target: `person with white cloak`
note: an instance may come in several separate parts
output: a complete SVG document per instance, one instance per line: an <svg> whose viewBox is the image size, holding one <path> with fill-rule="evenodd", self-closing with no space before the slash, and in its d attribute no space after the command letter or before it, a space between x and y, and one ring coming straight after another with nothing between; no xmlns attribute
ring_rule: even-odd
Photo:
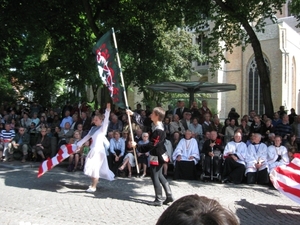
<svg viewBox="0 0 300 225"><path fill-rule="evenodd" d="M224 160L224 165L222 177L222 183L226 183L231 182L235 184L239 184L243 182L246 166L246 162L245 162L247 151L247 145L242 141L242 137L243 137L242 133L238 131L236 131L233 136L233 140L227 143L224 150L223 157L225 161Z"/></svg>
<svg viewBox="0 0 300 225"><path fill-rule="evenodd" d="M76 145L80 148L86 142L91 139L90 151L86 157L86 160L84 170L84 174L91 177L92 183L86 191L91 193L95 192L99 178L106 179L110 181L114 180L115 174L109 169L108 165L106 153L105 149L109 148L109 142L106 137L107 129L109 123L110 109L111 111L110 104L111 103L107 103L107 106L105 114L103 119L103 115L96 114L93 119L94 125L86 136L80 141Z"/></svg>
<svg viewBox="0 0 300 225"><path fill-rule="evenodd" d="M247 183L250 184L267 184L269 183L268 162L268 150L267 146L263 143L261 141L261 134L257 133L253 133L252 137L253 143L249 144L247 151L246 160L246 171L245 173L247 177Z"/></svg>
<svg viewBox="0 0 300 225"><path fill-rule="evenodd" d="M196 164L199 162L200 158L198 144L195 138L192 138L192 133L190 130L186 130L185 135L185 137L181 139L173 153L173 159L175 167L174 175L174 179L195 179L196 177Z"/></svg>
<svg viewBox="0 0 300 225"><path fill-rule="evenodd" d="M277 167L277 166L286 165L289 163L289 159L288 152L287 148L285 146L281 145L282 141L282 137L277 135L276 137L275 135L274 145L269 146L268 149L268 156L269 172L271 173L273 169Z"/></svg>

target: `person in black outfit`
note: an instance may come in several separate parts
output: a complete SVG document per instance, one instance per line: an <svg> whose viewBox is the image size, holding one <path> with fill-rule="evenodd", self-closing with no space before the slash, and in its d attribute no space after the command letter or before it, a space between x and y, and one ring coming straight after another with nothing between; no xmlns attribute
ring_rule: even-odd
<svg viewBox="0 0 300 225"><path fill-rule="evenodd" d="M138 151L142 153L146 152L150 152L150 158L157 155L158 161L158 165L151 165L151 159L150 162L150 166L151 178L154 186L155 194L155 201L148 204L155 206L160 206L163 204L167 205L169 203L174 201L172 194L171 189L168 182L165 178L162 173L162 168L165 161L162 156L166 151L164 146L164 142L166 137L162 121L163 121L165 115L165 111L160 107L155 107L150 116L153 123L152 132L149 139L149 143L142 145L138 145ZM162 189L161 185L163 186L166 196L165 202L162 199ZM133 115L133 111L127 110L128 115ZM135 147L136 145L136 141L131 144Z"/></svg>
<svg viewBox="0 0 300 225"><path fill-rule="evenodd" d="M210 139L204 142L202 150L202 153L206 154L205 155L205 161L204 159L205 167L205 171L204 171L206 175L210 175L212 171L213 175L219 174L221 173L220 169L221 171L222 158L221 160L220 156L223 152L224 147L223 146L220 139L217 139L217 132L215 131L211 131L210 134ZM212 162L212 166L211 164Z"/></svg>

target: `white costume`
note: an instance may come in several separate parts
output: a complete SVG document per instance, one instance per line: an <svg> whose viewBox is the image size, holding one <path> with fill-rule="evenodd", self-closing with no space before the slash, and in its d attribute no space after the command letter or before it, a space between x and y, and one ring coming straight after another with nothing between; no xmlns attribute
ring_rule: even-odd
<svg viewBox="0 0 300 225"><path fill-rule="evenodd" d="M101 178L106 179L111 181L114 180L114 173L109 169L107 159L106 152L105 148L109 148L109 142L105 136L107 131L109 120L110 111L106 110L104 119L102 124L100 128L94 127L88 133L82 140L77 143L77 146L81 147L85 142L92 138L92 141L88 155L87 154L84 170L84 174L93 178ZM94 132L92 131L97 130Z"/></svg>
<svg viewBox="0 0 300 225"><path fill-rule="evenodd" d="M195 158L193 160L196 165L200 159L199 151L198 146L196 139L192 138L188 140L184 138L182 139L181 139L173 153L173 160L175 165L176 163L176 158L179 156L181 156L181 160L184 161L192 161L188 158L192 156Z"/></svg>
<svg viewBox="0 0 300 225"><path fill-rule="evenodd" d="M245 174L247 174L249 172L257 172L257 170L255 166L256 163L261 162L262 166L259 169L259 171L264 170L262 169L268 168L268 152L267 154L268 149L266 145L263 143L259 143L261 144L250 144L248 147L246 158L246 170Z"/></svg>
<svg viewBox="0 0 300 225"><path fill-rule="evenodd" d="M238 142L230 141L230 143L229 141L225 147L223 155L224 158L228 157L231 154L237 155L238 159L239 160L235 161L241 164L246 165L247 146L244 142Z"/></svg>
<svg viewBox="0 0 300 225"><path fill-rule="evenodd" d="M272 145L268 147L268 157L269 171L271 172L275 167L283 165L287 165L289 162L288 152L285 146L281 146L277 147L273 145ZM277 158L280 157L280 159Z"/></svg>

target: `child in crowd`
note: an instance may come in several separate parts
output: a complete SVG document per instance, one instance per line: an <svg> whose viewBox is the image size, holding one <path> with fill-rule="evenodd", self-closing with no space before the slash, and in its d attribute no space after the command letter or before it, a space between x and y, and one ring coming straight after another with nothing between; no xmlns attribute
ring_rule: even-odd
<svg viewBox="0 0 300 225"><path fill-rule="evenodd" d="M89 141L88 141L86 142L85 142L83 147L82 150L81 159L81 163L80 170L83 170L86 157L88 154L90 150L89 143Z"/></svg>

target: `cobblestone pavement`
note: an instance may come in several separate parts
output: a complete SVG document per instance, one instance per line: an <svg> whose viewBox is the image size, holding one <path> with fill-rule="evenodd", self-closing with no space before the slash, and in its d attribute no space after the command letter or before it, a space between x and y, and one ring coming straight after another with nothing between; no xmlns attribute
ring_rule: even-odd
<svg viewBox="0 0 300 225"><path fill-rule="evenodd" d="M137 178L118 178L112 182L100 180L97 191L93 194L85 193L85 190L89 184L89 179L82 172L68 173L65 166L58 166L45 174L41 178L37 178L38 163L0 163L0 194L1 198L0 219L0 225L25 225L42 224L46 225L57 224L118 224L122 225L145 224L154 224L167 206L157 207L149 206L145 203L153 200L154 191L149 176L143 179ZM220 184L213 182L204 183L200 181L174 181L170 180L171 187L176 199L189 194L204 195L217 200L223 205L234 211L239 218L242 225L255 225L266 224L279 225L283 224L292 225L300 225L300 206L271 188L263 186L234 185Z"/></svg>

